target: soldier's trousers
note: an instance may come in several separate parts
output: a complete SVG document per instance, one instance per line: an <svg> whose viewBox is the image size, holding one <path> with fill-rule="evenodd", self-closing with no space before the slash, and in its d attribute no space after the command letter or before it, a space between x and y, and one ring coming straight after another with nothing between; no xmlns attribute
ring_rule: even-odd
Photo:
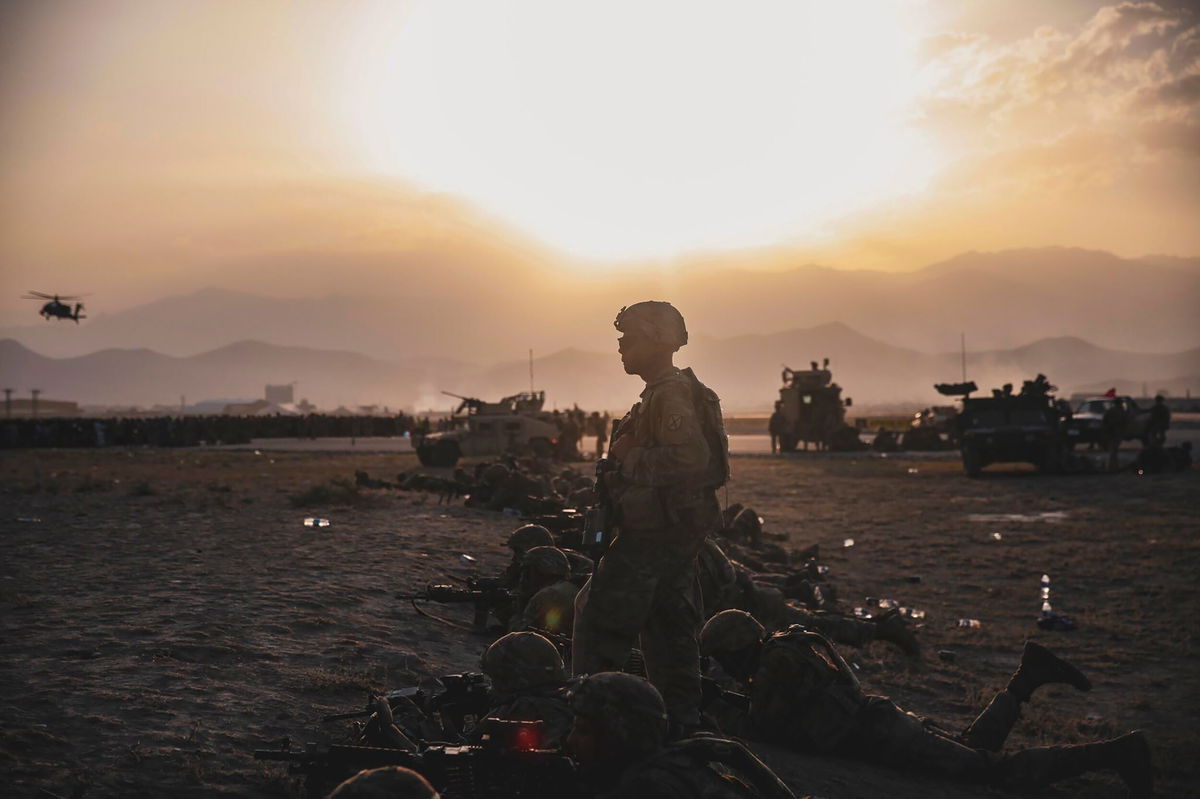
<svg viewBox="0 0 1200 799"><path fill-rule="evenodd" d="M960 738L913 714L903 711L884 697L871 697L857 720L856 729L840 748L842 754L885 764L898 768L939 774L960 779L998 783L1019 787L1034 787L1106 767L1103 744L1033 747L1007 755L998 753L1019 714L1019 701L1007 690L997 695Z"/></svg>
<svg viewBox="0 0 1200 799"><path fill-rule="evenodd" d="M660 691L672 720L684 724L699 723L700 683L698 632L703 619L696 556L703 536L655 535L655 531L621 532L601 559L578 602L573 637L572 670L576 675L621 669L639 638L649 680Z"/></svg>
<svg viewBox="0 0 1200 799"><path fill-rule="evenodd" d="M876 628L874 623L848 616L839 612L809 610L787 605L781 615L786 624L800 624L808 629L814 630L834 642L855 647L863 647L875 639Z"/></svg>

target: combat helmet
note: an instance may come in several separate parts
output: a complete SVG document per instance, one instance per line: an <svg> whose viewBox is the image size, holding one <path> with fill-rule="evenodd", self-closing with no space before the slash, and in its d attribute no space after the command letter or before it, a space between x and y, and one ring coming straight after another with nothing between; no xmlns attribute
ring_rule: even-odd
<svg viewBox="0 0 1200 799"><path fill-rule="evenodd" d="M533 524L527 524L513 531L507 540L507 546L514 550L521 551L527 551L536 547L547 546L553 546L555 542L553 536L548 529L541 525Z"/></svg>
<svg viewBox="0 0 1200 799"><path fill-rule="evenodd" d="M645 301L621 308L614 321L614 328L623 333L640 333L652 340L672 347L674 352L688 343L688 335L682 314L670 303L662 301Z"/></svg>
<svg viewBox="0 0 1200 799"><path fill-rule="evenodd" d="M662 747L668 728L668 717L663 699L656 688L643 678L620 672L601 672L584 678L572 692L570 699L571 708L577 716L585 718L597 725L614 749L636 753L650 753Z"/></svg>
<svg viewBox="0 0 1200 799"><path fill-rule="evenodd" d="M565 553L552 546L536 546L527 551L522 562L522 569L539 575L564 579L570 574L570 563Z"/></svg>
<svg viewBox="0 0 1200 799"><path fill-rule="evenodd" d="M532 632L513 632L505 635L490 645L481 656L481 669L491 679L494 689L501 693L508 693L544 685L565 682L566 676L564 663L556 647L545 636Z"/></svg>
<svg viewBox="0 0 1200 799"><path fill-rule="evenodd" d="M765 634L763 626L748 612L741 610L725 610L713 616L703 627L700 634L700 653L705 656L733 653L762 640Z"/></svg>
<svg viewBox="0 0 1200 799"><path fill-rule="evenodd" d="M392 799L437 799L438 794L426 779L418 773L407 768L399 766L387 766L360 772L340 784L329 795L329 799L373 799L385 797Z"/></svg>
<svg viewBox="0 0 1200 799"><path fill-rule="evenodd" d="M491 485L497 485L502 482L509 476L510 472L508 468L502 464L494 463L485 468L481 476L481 480L484 484Z"/></svg>

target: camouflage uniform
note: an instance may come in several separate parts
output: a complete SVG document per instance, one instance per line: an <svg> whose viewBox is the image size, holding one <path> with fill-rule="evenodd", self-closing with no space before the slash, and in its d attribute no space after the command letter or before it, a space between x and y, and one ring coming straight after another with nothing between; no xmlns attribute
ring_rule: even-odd
<svg viewBox="0 0 1200 799"><path fill-rule="evenodd" d="M647 383L640 400L614 428L613 437L632 436L634 443L611 486L618 513L619 534L598 564L575 627L573 669L577 674L616 670L624 664L639 635L650 682L660 689L672 718L686 724L698 723L700 692L697 634L702 621L695 555L706 537L720 525L720 510L714 489L727 479L727 447L717 396L686 372L673 368Z"/></svg>
<svg viewBox="0 0 1200 799"><path fill-rule="evenodd" d="M528 629L543 630L570 638L573 631L575 611L574 607L575 599L581 588L567 579L563 579L538 591L526 602L522 611L512 622L512 630L523 630Z"/></svg>
<svg viewBox="0 0 1200 799"><path fill-rule="evenodd" d="M599 795L596 799L794 799L794 794L763 762L737 741L703 735L691 737L665 746L652 756L629 769L613 789Z"/></svg>
<svg viewBox="0 0 1200 799"><path fill-rule="evenodd" d="M537 748L550 749L562 749L575 717L567 702L565 685L544 685L506 694L497 694L491 707L484 718L523 721L542 721L541 738Z"/></svg>
<svg viewBox="0 0 1200 799"><path fill-rule="evenodd" d="M667 724L666 709L658 692L648 682L628 674L603 673L585 678L571 695L570 704L578 719L590 722L604 739L610 758L600 762L590 760L586 752L574 752L581 764L581 775L592 774L601 789L598 799L793 799L793 794L766 765L739 743L706 735L689 738L664 746Z"/></svg>
<svg viewBox="0 0 1200 799"><path fill-rule="evenodd" d="M488 647L481 658L481 667L492 682L494 691L491 706L483 718L542 722L542 740L538 742L538 748L561 749L575 719L567 698L565 668L555 646L544 637L530 631L507 634Z"/></svg>
<svg viewBox="0 0 1200 799"><path fill-rule="evenodd" d="M710 538L705 541L699 555L699 573L705 619L727 609L740 609L749 612L767 629L776 629L795 623L814 630L839 643L856 647L864 646L876 639L876 625L871 622L847 616L835 611L812 611L788 603L780 590L756 583L748 569L730 560L716 542Z"/></svg>
<svg viewBox="0 0 1200 799"><path fill-rule="evenodd" d="M750 736L808 752L843 755L905 769L924 771L951 777L1027 787L1039 786L1089 771L1115 767L1137 795L1149 795L1136 787L1150 784L1149 753L1140 732L1093 744L1029 748L1006 755L999 751L1020 714L1020 706L1042 682L1074 680L1083 691L1091 688L1086 678L1039 647L1032 647L1041 660L1051 659L1053 678L1021 677L1032 649L1029 644L1008 689L1000 692L962 735L955 735L930 720L901 709L886 697L864 694L855 677L830 644L818 635L795 626L769 637L761 646L758 664L749 685L750 711L744 731Z"/></svg>

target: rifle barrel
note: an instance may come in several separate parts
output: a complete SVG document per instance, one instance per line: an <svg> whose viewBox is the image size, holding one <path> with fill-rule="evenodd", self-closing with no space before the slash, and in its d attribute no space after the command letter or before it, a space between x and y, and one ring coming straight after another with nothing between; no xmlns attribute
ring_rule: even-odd
<svg viewBox="0 0 1200 799"><path fill-rule="evenodd" d="M372 710L362 710L358 711L325 715L321 718L323 722L328 722L352 719L368 717L375 711Z"/></svg>

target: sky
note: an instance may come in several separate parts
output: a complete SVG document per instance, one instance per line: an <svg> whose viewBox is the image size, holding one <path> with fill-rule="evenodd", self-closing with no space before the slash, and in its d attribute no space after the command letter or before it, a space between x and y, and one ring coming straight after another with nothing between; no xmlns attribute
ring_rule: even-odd
<svg viewBox="0 0 1200 799"><path fill-rule="evenodd" d="M92 292L111 310L225 280L276 293L304 293L308 284L254 283L256 263L302 255L307 259L403 253L494 272L518 263L583 274L720 261L775 268L810 263L850 269L912 270L966 251L1061 245L1105 250L1124 256L1200 254L1200 16L1185 2L1112 3L1087 0L879 0L867 4L800 0L608 0L599 3L562 0L225 0L14 0L0 8L0 322L29 312L21 291Z"/></svg>

